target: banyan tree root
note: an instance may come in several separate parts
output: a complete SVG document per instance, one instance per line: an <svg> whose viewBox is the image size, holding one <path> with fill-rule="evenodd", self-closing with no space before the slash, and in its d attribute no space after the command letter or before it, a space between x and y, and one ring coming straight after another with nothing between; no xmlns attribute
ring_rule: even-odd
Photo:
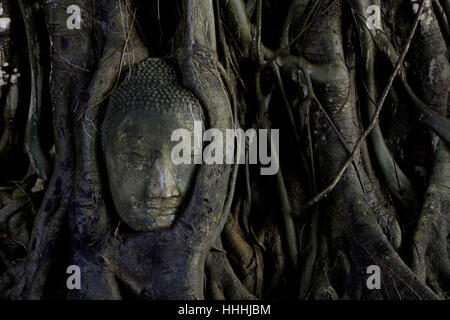
<svg viewBox="0 0 450 320"><path fill-rule="evenodd" d="M121 58L127 56L139 61L145 56L145 50L136 40L136 34L131 32L132 13L125 2L116 3L113 11L106 3L87 1L79 3L84 20L83 27L79 32L70 32L66 23L66 8L71 5L70 1L52 1L42 6L46 15L48 35L51 43L52 57L51 61L53 70L50 87L53 106L55 145L55 167L44 198L34 223L28 255L23 264L19 264L4 280L5 287L15 279L15 284L9 297L33 299L45 297L45 286L48 281L50 267L62 252L58 250L58 245L61 241L61 231L67 219L73 195L74 169L76 165L73 132L74 128L85 125L89 122L88 129L81 132L88 134L88 130L95 132L96 128L89 129L91 122L85 120L81 121L73 114L73 110L79 110L80 103L86 101L85 96L92 96L90 108L86 108L90 113L97 112L99 102L113 87L119 77L118 71L121 66L125 71L133 61ZM107 78L97 77L92 80L94 67L98 64L97 59L107 66ZM94 39L104 44L105 54L115 53L113 57L108 56L96 57L96 53ZM86 94L90 82L103 83L107 80L102 87L95 88ZM89 12L98 12L99 16L89 16ZM97 140L93 141L88 138L84 142L95 144ZM107 17L102 16L103 11L111 15ZM101 30L105 23L109 28ZM135 42L133 50L129 42Z"/></svg>
<svg viewBox="0 0 450 320"><path fill-rule="evenodd" d="M111 227L102 200L102 185L99 179L95 146L87 135L78 139L83 142L78 160L76 200L72 226L76 251L73 260L87 271L91 286L83 288L72 298L120 298L116 278L134 294L149 299L204 299L204 271L207 255L221 231L222 222L228 216L223 212L226 196L229 192L230 165L202 166L199 170L189 204L172 229L129 236L121 241L113 236ZM216 67L217 59L215 46L214 18L211 1L187 1L185 14L186 18L185 33L177 57L184 84L198 97L205 107L210 125L221 130L232 127L231 107ZM98 123L98 118L88 111L82 115L86 125ZM91 128L88 132L92 138L96 131ZM93 85L92 90L99 87Z"/></svg>
<svg viewBox="0 0 450 320"><path fill-rule="evenodd" d="M406 210L411 210L418 206L417 196L414 191L411 182L396 162L386 144L378 123L370 135L377 160L383 173L384 179L390 191L399 201ZM370 32L365 22L366 10L370 5L377 5L381 7L380 1L373 2L362 0L350 2L355 11L355 21L358 26L358 30L360 34L361 52L363 59L363 65L365 66L364 75L364 87L367 91L366 105L368 109L368 115L370 119L373 115L375 111L377 97L377 90L375 78L375 70L376 48ZM377 32L384 32L382 30Z"/></svg>
<svg viewBox="0 0 450 320"><path fill-rule="evenodd" d="M368 149L362 148L356 162L361 166L362 178L365 194L353 167L349 167L337 186L322 205L325 210L320 231L322 244L319 252L313 278L320 282L311 285L311 297L320 298L348 297L356 299L373 297L378 294L367 289L365 281L365 268L374 264L380 266L383 274L384 296L391 298L413 298L426 299L437 297L430 288L420 281L402 260L396 251L400 244L400 229L396 221L394 209L382 191L378 182L371 180L370 162L362 162L369 157L363 155ZM352 147L361 133L356 107L355 78L347 66L352 59L343 44L341 26L342 6L338 1L312 25L311 34L321 34L321 37L307 37L301 54L307 59L329 72L313 77L314 88L328 113L335 116L335 124L347 143ZM328 132L322 139L321 135L313 135L317 151L321 184L325 183L333 177L347 157L346 153L334 132ZM313 119L314 131L318 133L326 120L319 116Z"/></svg>
<svg viewBox="0 0 450 320"><path fill-rule="evenodd" d="M39 126L42 113L44 76L43 78L43 63L41 60L40 43L38 39L36 14L33 10L31 1L18 0L25 26L27 40L29 61L31 72L31 93L25 139L26 148L29 155L31 166L40 178L46 181L50 173L50 168L49 163L41 144L39 132Z"/></svg>
<svg viewBox="0 0 450 320"><path fill-rule="evenodd" d="M147 57L148 53L137 35L133 10L130 6L129 1L99 1L101 12L105 14L102 55L98 59L95 71L87 87L87 93L81 96L77 109L75 123L75 147L74 200L69 217L74 249L71 259L73 263L84 268L86 277L92 285L91 289L82 290L78 293L73 293L72 298L115 299L120 296L112 271L107 269L100 256L102 250L112 235L112 227L108 217L104 198L105 192L100 171L100 139L99 135L101 104L118 84L122 74L127 72L134 63L138 63Z"/></svg>
<svg viewBox="0 0 450 320"><path fill-rule="evenodd" d="M433 151L434 160L429 182L414 238L412 268L422 281L426 281L431 288L445 299L445 291L450 283L450 263L449 244L448 240L450 229L450 144L432 133L430 143L434 146ZM444 117L450 115L450 104L449 96L450 80L449 76L450 68L448 57L448 50L436 15L430 3L421 22L416 44L422 54L417 57L416 69L421 82L419 88L423 101Z"/></svg>
<svg viewBox="0 0 450 320"><path fill-rule="evenodd" d="M342 178L336 182L334 192L322 194L320 206L320 217L315 212L313 228L318 228L319 244L315 247L318 251L314 256L316 263L311 277L311 267L302 268L309 276L302 277L303 281L313 278L310 288L303 283L301 297L328 298L348 297L353 298L403 298L424 299L437 298L436 294L409 268L397 252L401 244L401 231L396 218L396 211L377 178L368 153L369 146L362 142L360 150L354 159L357 167L348 167ZM344 2L340 1L325 1L308 8L308 1L296 1L288 12L280 50L272 52L260 42L261 1L256 1L255 8L246 7L244 1L234 0L225 9L228 13L243 55L253 60L263 68L275 59L284 75L290 77L299 70L314 80L312 87L328 117L318 112L312 118L313 135L319 183L323 185L334 178L342 164L347 160L346 147L352 149L362 132L362 122L357 107L356 75L352 69L356 63L351 48L344 46L341 23L343 11L350 9L345 4L363 8L365 1ZM385 162L382 168L390 190L405 208L414 208L416 199L408 178L401 171L384 143L382 134L377 126L372 142L377 148L378 162ZM448 139L448 120L424 104L408 85L403 68L398 64L402 84L420 112L420 119L442 137ZM382 270L385 289L382 293L369 291L365 285L365 267L376 263ZM393 65L400 63L399 56L382 31L374 36L378 48L382 38L384 42L381 52L387 55ZM369 85L367 104L373 104L372 99L376 99L372 63L368 61L365 79ZM421 14L429 11L428 4L423 2L420 6L413 31ZM359 30L365 35L363 45L369 45L370 36L361 25ZM322 127L329 127L330 117L334 122L334 128L321 135ZM250 24L249 11L256 15L256 27ZM306 18L303 25L295 19ZM290 54L293 50L294 45L297 51L294 56ZM372 54L364 52L367 61ZM266 58L270 62L264 64ZM255 35L250 34L255 29Z"/></svg>
<svg viewBox="0 0 450 320"><path fill-rule="evenodd" d="M69 207L70 199L72 195L73 157L73 142L72 137L73 125L72 111L76 100L89 81L89 75L86 68L93 67L92 61L93 55L87 55L93 47L88 41L84 41L81 33L68 33L64 11L67 3L60 1L47 4L42 8L46 15L48 34L51 45L53 75L50 81L50 93L53 104L53 111L55 142L55 159L54 170L46 191L45 197L39 209L34 222L28 254L24 262L13 269L6 279L12 280L13 285L9 298L22 298L35 299L44 297L44 289L49 276L49 269L57 259L57 245ZM90 10L90 6L86 1L79 5L84 10ZM69 67L69 64L85 66L85 69Z"/></svg>

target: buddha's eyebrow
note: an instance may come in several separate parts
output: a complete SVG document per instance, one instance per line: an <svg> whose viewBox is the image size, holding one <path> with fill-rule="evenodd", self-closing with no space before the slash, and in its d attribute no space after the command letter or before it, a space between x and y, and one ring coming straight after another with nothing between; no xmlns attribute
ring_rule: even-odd
<svg viewBox="0 0 450 320"><path fill-rule="evenodd" d="M143 135L141 134L128 132L126 131L122 131L119 135L119 139L122 143L122 147L131 147L135 148L140 146L142 145Z"/></svg>
<svg viewBox="0 0 450 320"><path fill-rule="evenodd" d="M142 140L133 140L128 142L127 143L127 147L130 149L140 149L142 150L145 146L145 145Z"/></svg>
<svg viewBox="0 0 450 320"><path fill-rule="evenodd" d="M132 141L139 141L143 139L144 135L142 130L138 128L130 126L127 125L127 126L121 128L120 137Z"/></svg>

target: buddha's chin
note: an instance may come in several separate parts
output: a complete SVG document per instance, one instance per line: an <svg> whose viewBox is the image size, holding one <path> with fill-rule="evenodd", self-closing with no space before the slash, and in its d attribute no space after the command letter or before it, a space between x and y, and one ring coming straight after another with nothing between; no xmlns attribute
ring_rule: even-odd
<svg viewBox="0 0 450 320"><path fill-rule="evenodd" d="M169 208L148 208L139 212L134 212L130 215L122 216L122 220L130 227L134 230L140 232L151 232L158 231L170 228L173 224L175 220L177 208Z"/></svg>
<svg viewBox="0 0 450 320"><path fill-rule="evenodd" d="M158 231L170 228L174 223L178 215L181 214L180 210L180 203L179 198L170 198L166 199L157 199L154 201L148 201L145 205L139 206L121 206L118 211L119 215L124 223L136 232L147 232Z"/></svg>
<svg viewBox="0 0 450 320"><path fill-rule="evenodd" d="M169 228L173 225L176 216L173 212L173 214L166 213L168 214L160 214L156 216L154 216L154 222L151 224L147 226L146 230L149 231L156 231Z"/></svg>

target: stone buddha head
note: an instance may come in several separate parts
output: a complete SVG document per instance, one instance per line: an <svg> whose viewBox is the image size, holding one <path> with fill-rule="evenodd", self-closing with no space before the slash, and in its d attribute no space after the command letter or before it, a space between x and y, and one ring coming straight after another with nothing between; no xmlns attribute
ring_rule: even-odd
<svg viewBox="0 0 450 320"><path fill-rule="evenodd" d="M172 226L177 215L181 213L186 197L195 174L195 164L173 164L171 160L171 151L176 142L171 141L171 135L174 130L181 128L194 132L194 121L201 121L201 107L195 96L178 84L175 70L168 60L157 58L149 58L135 67L121 86L110 96L102 126L102 136L109 187L117 213L123 222L136 231L154 231Z"/></svg>

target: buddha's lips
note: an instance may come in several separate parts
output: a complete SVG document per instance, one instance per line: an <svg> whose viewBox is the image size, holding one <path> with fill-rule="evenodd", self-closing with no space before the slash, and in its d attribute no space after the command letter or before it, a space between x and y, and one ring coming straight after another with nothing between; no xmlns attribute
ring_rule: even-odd
<svg viewBox="0 0 450 320"><path fill-rule="evenodd" d="M174 215L178 209L181 203L181 197L169 197L167 198L154 198L146 202L145 210L148 214L165 216L166 215Z"/></svg>

